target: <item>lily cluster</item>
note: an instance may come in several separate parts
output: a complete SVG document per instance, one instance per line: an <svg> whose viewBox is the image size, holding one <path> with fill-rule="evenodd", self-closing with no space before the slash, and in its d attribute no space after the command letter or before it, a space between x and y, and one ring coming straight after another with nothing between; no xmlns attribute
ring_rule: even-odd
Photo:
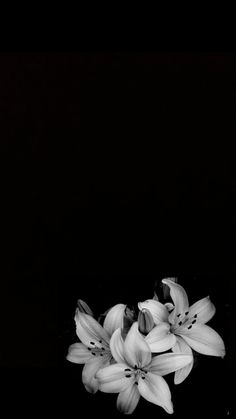
<svg viewBox="0 0 236 419"><path fill-rule="evenodd" d="M131 414L135 409L141 396L148 401L164 408L167 413L173 413L173 406L169 387L163 376L174 372L174 384L181 384L190 373L194 363L194 352L206 355L224 357L225 353L224 342L217 332L205 324L215 315L215 307L208 296L189 306L188 297L183 287L177 283L175 278L167 278L162 280L164 290L169 292L172 302L162 304L155 293L153 298L137 303L137 313L129 308L124 304L117 304L108 310L98 321L94 318L92 310L84 301L79 300L75 315L76 333L80 341L70 346L66 360L79 364L84 364L82 375L82 381L87 391L95 394L98 390L108 393L118 393L117 402L117 409L126 414Z"/></svg>

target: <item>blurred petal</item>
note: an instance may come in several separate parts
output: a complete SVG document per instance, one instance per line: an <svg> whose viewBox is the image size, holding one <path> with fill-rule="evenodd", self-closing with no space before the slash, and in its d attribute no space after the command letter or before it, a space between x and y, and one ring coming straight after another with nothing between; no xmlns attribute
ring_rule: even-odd
<svg viewBox="0 0 236 419"><path fill-rule="evenodd" d="M191 372L194 362L192 351L190 347L180 336L176 336L176 344L172 349L173 352L176 352L190 355L192 356L192 360L189 364L175 372L174 382L175 384L179 384L183 382Z"/></svg>
<svg viewBox="0 0 236 419"><path fill-rule="evenodd" d="M82 373L82 381L85 387L88 392L95 393L98 389L98 381L95 377L95 375L100 368L104 366L104 360L100 358L95 357L89 361L85 364Z"/></svg>
<svg viewBox="0 0 236 419"><path fill-rule="evenodd" d="M144 380L139 379L138 385L138 389L142 397L143 397L148 401L162 407L169 413L173 413L173 406L171 400L171 394L168 385L165 380L161 377L152 373L148 372Z"/></svg>
<svg viewBox="0 0 236 419"><path fill-rule="evenodd" d="M89 315L84 313L80 313L78 309L75 316L76 327L76 331L77 335L82 342L87 346L89 347L93 347L94 346L90 344L90 342L94 342L95 343L97 347L102 347L103 345L104 344L98 341L102 340L108 343L109 341L109 337L106 331L94 318Z"/></svg>
<svg viewBox="0 0 236 419"><path fill-rule="evenodd" d="M123 304L117 304L109 310L105 318L103 325L104 328L108 333L111 336L114 331L118 328L122 328L123 326L123 321L124 311L126 306Z"/></svg>
<svg viewBox="0 0 236 419"><path fill-rule="evenodd" d="M83 364L90 360L92 357L91 353L86 346L82 343L76 343L74 344L73 344L69 347L68 354L66 358L68 361L80 364Z"/></svg>
<svg viewBox="0 0 236 419"><path fill-rule="evenodd" d="M198 301L189 308L189 315L188 315L190 318L197 314L197 322L202 323L207 323L214 315L216 310L214 305L211 301L209 297L206 297Z"/></svg>
<svg viewBox="0 0 236 419"><path fill-rule="evenodd" d="M149 347L144 338L138 330L138 322L135 322L131 327L126 337L124 344L124 355L126 360L130 365L134 367L136 365L139 367L145 366L149 364L151 360L151 352Z"/></svg>
<svg viewBox="0 0 236 419"><path fill-rule="evenodd" d="M158 375L163 376L176 371L192 362L192 356L190 355L178 353L168 353L164 354L153 357L151 366L150 366L149 370L150 372Z"/></svg>
<svg viewBox="0 0 236 419"><path fill-rule="evenodd" d="M143 302L139 302L138 305L139 310L146 309L148 309L152 315L154 320L155 325L156 324L158 324L161 322L168 321L168 318L169 314L167 309L166 306L158 301L151 299L149 299Z"/></svg>
<svg viewBox="0 0 236 419"><path fill-rule="evenodd" d="M129 386L126 390L121 392L118 396L117 401L117 407L120 412L126 414L131 414L135 409L137 405L140 398L140 394L138 389L136 385L131 385L133 386Z"/></svg>
<svg viewBox="0 0 236 419"><path fill-rule="evenodd" d="M174 282L170 279L167 278L162 280L163 283L169 286L170 290L170 294L173 301L175 307L174 309L169 316L169 322L173 324L175 320L177 315L185 312L188 311L189 305L188 298L186 293L183 287L178 284Z"/></svg>
<svg viewBox="0 0 236 419"><path fill-rule="evenodd" d="M119 364L114 364L107 367L101 369L97 372L96 377L99 382L99 390L103 392L112 393L118 393L125 390L134 383L134 376L126 377L128 373L124 370L129 367L125 364L117 363Z"/></svg>
<svg viewBox="0 0 236 419"><path fill-rule="evenodd" d="M217 356L224 357L225 353L225 348L224 343L222 339L219 334L210 327L206 325L196 323L191 329L185 328L181 328L181 334L178 330L179 335L184 339L187 344L197 352L207 355Z"/></svg>
<svg viewBox="0 0 236 419"><path fill-rule="evenodd" d="M110 340L110 348L113 358L119 363L124 363L126 362L124 358L124 343L123 339L121 335L121 330L119 327L113 334Z"/></svg>
<svg viewBox="0 0 236 419"><path fill-rule="evenodd" d="M176 339L175 335L171 333L170 332L170 327L168 323L161 323L152 329L149 333L145 338L145 340L149 347L152 353L153 352L163 352L170 349L171 348L175 345Z"/></svg>

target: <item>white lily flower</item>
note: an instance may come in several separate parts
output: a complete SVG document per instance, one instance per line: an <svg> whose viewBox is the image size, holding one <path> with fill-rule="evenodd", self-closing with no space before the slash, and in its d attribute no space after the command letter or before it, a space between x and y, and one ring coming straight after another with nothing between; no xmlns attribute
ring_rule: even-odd
<svg viewBox="0 0 236 419"><path fill-rule="evenodd" d="M95 375L99 369L110 364L113 359L109 346L110 338L115 330L119 327L123 327L123 321L124 311L126 306L123 304L117 304L109 310L104 321L103 328L91 315L81 312L78 308L75 316L76 328L76 332L81 342L75 343L69 347L67 358L68 361L80 364L85 364L82 373L82 380L85 387L88 392L95 393L98 389L98 381L95 377Z"/></svg>
<svg viewBox="0 0 236 419"><path fill-rule="evenodd" d="M138 322L134 322L126 337L125 342L122 338L120 328L113 333L110 343L111 352L117 364L111 365L99 370L96 375L99 381L99 390L109 393L119 393L117 400L117 408L122 412L126 414L131 414L136 407L141 396L150 402L162 407L169 413L173 413L173 407L169 388L163 376L179 369L191 362L191 356L174 353L169 353L153 357L150 349L144 338L138 330Z"/></svg>
<svg viewBox="0 0 236 419"><path fill-rule="evenodd" d="M217 332L205 324L207 322L215 315L215 307L208 297L202 299L189 307L188 297L183 287L168 278L161 281L170 287L170 295L174 304L174 308L168 316L168 320L170 328L170 334L176 336L176 342L172 349L173 352L180 352L192 355L192 349L202 354L224 357L225 353L225 347L222 339ZM175 384L181 383L189 374L193 366L193 357L192 362L184 368L175 372ZM151 302L153 303L149 303L149 309L153 315L153 317L156 316L157 309L155 305L156 301ZM146 306L145 302L141 304Z"/></svg>

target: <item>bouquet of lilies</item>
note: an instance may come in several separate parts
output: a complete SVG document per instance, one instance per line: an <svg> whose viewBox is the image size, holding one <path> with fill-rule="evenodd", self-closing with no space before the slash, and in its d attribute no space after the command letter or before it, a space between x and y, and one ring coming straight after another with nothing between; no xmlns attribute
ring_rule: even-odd
<svg viewBox="0 0 236 419"><path fill-rule="evenodd" d="M164 408L167 413L173 413L173 406L169 387L163 376L174 372L174 384L181 384L191 372L194 362L194 351L206 355L225 357L225 345L219 334L206 324L215 314L215 307L209 297L203 298L190 306L187 295L183 287L177 283L176 278L167 278L162 280L163 286L173 301L162 304L155 292L153 298L137 304L137 311L129 309L125 304L117 304L110 309L96 321L90 308L84 301L79 300L75 315L76 333L80 341L71 345L68 352L67 360L79 364L85 364L82 373L82 379L85 389L89 392L94 393L98 390L108 393L118 393L117 402L117 409L126 414L131 414L135 409L141 396L148 401Z"/></svg>

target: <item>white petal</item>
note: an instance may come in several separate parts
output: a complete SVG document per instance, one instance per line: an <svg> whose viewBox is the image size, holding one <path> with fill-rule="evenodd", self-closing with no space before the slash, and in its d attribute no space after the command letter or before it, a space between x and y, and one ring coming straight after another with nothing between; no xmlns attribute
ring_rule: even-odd
<svg viewBox="0 0 236 419"><path fill-rule="evenodd" d="M67 357L66 357L68 361L80 364L83 364L90 360L92 357L91 353L86 346L82 343L74 343L76 344L72 344L69 348Z"/></svg>
<svg viewBox="0 0 236 419"><path fill-rule="evenodd" d="M135 409L138 403L140 398L140 394L138 388L137 390L137 386L133 384L133 385L130 386L124 391L119 394L117 400L117 407L120 412L126 414L131 414Z"/></svg>
<svg viewBox="0 0 236 419"><path fill-rule="evenodd" d="M76 326L76 331L77 335L82 342L87 346L89 347L93 347L90 342L94 342L95 343L97 347L102 347L104 344L104 342L108 343L110 338L109 337L106 331L94 318L89 315L82 313L77 310L75 318ZM103 342L101 343L98 341L102 340Z"/></svg>
<svg viewBox="0 0 236 419"><path fill-rule="evenodd" d="M104 328L108 333L111 336L114 331L118 328L122 328L123 327L123 323L124 311L126 306L123 304L117 304L108 311L108 313L105 318L103 325Z"/></svg>
<svg viewBox="0 0 236 419"><path fill-rule="evenodd" d="M124 355L126 360L133 368L136 364L139 368L145 366L149 364L151 360L151 352L149 347L144 338L138 330L138 322L135 322L131 327L126 337L124 344Z"/></svg>
<svg viewBox="0 0 236 419"><path fill-rule="evenodd" d="M94 357L94 358L87 362L84 366L82 373L82 381L85 387L88 392L95 393L98 389L98 381L95 376L98 370L104 366L104 360L100 358Z"/></svg>
<svg viewBox="0 0 236 419"><path fill-rule="evenodd" d="M121 329L119 328L114 332L110 340L110 348L113 358L119 363L124 363L126 362L124 356L124 342L121 333Z"/></svg>
<svg viewBox="0 0 236 419"><path fill-rule="evenodd" d="M144 380L140 378L138 384L138 389L142 397L143 397L148 401L162 407L169 413L173 413L173 406L171 400L171 394L168 385L165 380L161 377L152 373L148 372Z"/></svg>
<svg viewBox="0 0 236 419"><path fill-rule="evenodd" d="M188 297L183 287L180 285L167 278L162 280L163 283L169 286L170 290L170 295L173 301L175 307L174 309L169 316L169 320L172 325L175 321L176 317L178 314L182 314L187 311L188 311L189 306Z"/></svg>
<svg viewBox="0 0 236 419"><path fill-rule="evenodd" d="M190 347L180 336L176 336L176 344L172 349L173 352L176 352L190 355L192 356L192 360L189 364L175 372L174 382L175 384L179 384L183 382L187 377L190 373L193 367L194 361L191 348Z"/></svg>
<svg viewBox="0 0 236 419"><path fill-rule="evenodd" d="M126 377L130 372L124 370L130 367L125 364L117 363L119 364L114 364L109 366L105 368L100 369L96 375L99 382L99 390L103 392L112 393L118 393L127 389L134 381L134 376Z"/></svg>
<svg viewBox="0 0 236 419"><path fill-rule="evenodd" d="M149 345L151 352L163 352L170 349L171 348L175 345L176 339L175 335L171 333L170 332L170 327L168 323L161 323L152 329L149 333L145 338L146 343Z"/></svg>
<svg viewBox="0 0 236 419"><path fill-rule="evenodd" d="M185 367L187 365L192 362L192 356L190 355L178 353L168 353L164 354L153 357L151 365L148 370L153 373L158 375L163 376L178 370L181 368Z"/></svg>
<svg viewBox="0 0 236 419"><path fill-rule="evenodd" d="M188 317L192 317L197 314L197 322L202 323L207 323L214 315L216 310L214 305L211 301L209 297L206 297L198 301L189 308L189 312Z"/></svg>
<svg viewBox="0 0 236 419"><path fill-rule="evenodd" d="M224 357L225 353L225 348L224 343L222 339L219 334L210 327L206 325L200 324L194 324L191 329L181 328L181 333L178 332L180 335L187 343L192 348L197 352L208 355Z"/></svg>
<svg viewBox="0 0 236 419"><path fill-rule="evenodd" d="M138 305L139 310L146 309L148 309L152 315L155 324L159 324L161 322L168 321L168 318L169 314L166 306L158 301L151 299L149 299L143 302L139 302Z"/></svg>

